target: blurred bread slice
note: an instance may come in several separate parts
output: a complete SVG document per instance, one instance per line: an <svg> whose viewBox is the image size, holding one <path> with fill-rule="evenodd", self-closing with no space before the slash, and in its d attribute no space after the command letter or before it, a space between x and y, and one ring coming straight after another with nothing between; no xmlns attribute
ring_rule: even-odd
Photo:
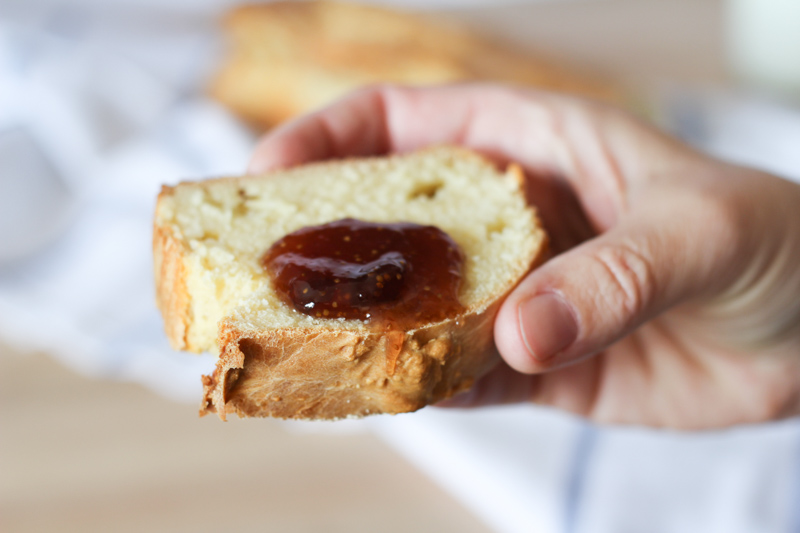
<svg viewBox="0 0 800 533"><path fill-rule="evenodd" d="M163 189L156 208L154 240L155 268L158 301L170 342L175 349L218 352L216 372L204 378L203 412L236 413L241 416L272 416L284 418L327 419L412 411L466 389L498 361L493 342L493 320L502 300L541 255L546 238L521 189L521 172L514 166L501 173L481 157L460 148L438 148L390 158L370 158L309 165L265 175L184 183ZM464 281L458 298L466 311L441 322L421 324L409 331L380 331L359 320L313 318L288 307L276 294L259 261L271 244L297 229L349 217L374 222L406 221L440 227L460 245L465 255Z"/></svg>
<svg viewBox="0 0 800 533"><path fill-rule="evenodd" d="M260 128L267 128L294 116L327 104L353 89L376 82L393 82L412 85L422 85L474 80L501 81L609 100L619 100L619 90L604 82L569 70L509 47L491 41L463 28L432 21L410 13L352 3L325 1L281 2L239 7L228 14L225 25L230 44L228 57L210 84L212 95L250 123Z"/></svg>

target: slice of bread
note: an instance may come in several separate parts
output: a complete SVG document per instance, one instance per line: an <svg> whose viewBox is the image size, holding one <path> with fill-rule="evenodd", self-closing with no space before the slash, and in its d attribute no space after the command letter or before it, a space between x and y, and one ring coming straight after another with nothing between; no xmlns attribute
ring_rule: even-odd
<svg viewBox="0 0 800 533"><path fill-rule="evenodd" d="M513 165L503 174L482 158L463 149L442 147L394 157L357 159L308 165L265 175L182 183L162 190L156 207L154 245L157 298L171 345L176 349L219 352L216 372L203 378L205 389L202 412L235 413L241 416L272 416L284 418L333 419L377 413L410 412L466 389L498 361L492 338L494 316L503 299L542 254L546 239L532 208L525 203L521 171ZM439 227L457 242L465 254L464 277L459 297L465 312L438 323L422 324L410 331L381 331L359 320L313 318L293 310L278 297L259 260L274 242L302 227L317 225L345 218L377 222L406 221Z"/></svg>

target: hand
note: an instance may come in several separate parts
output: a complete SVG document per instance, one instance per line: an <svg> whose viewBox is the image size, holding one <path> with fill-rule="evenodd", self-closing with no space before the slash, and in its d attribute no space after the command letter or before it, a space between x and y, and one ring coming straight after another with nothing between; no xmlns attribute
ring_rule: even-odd
<svg viewBox="0 0 800 533"><path fill-rule="evenodd" d="M324 110L285 125L262 139L251 162L251 173L329 158L403 152L434 144L458 144L477 150L501 164L515 160L526 170L529 194L549 233L555 257L528 275L505 301L495 322L495 343L505 362L477 383L471 391L449 402L466 406L528 401L564 409L602 423L640 424L685 429L708 428L765 421L800 414L800 186L754 170L726 164L703 155L615 109L563 96L491 85L466 85L426 89L378 87L357 92Z"/></svg>

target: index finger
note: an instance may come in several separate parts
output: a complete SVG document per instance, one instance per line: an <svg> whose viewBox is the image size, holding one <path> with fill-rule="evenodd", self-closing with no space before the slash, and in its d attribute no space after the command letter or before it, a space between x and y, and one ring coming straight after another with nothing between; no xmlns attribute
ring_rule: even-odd
<svg viewBox="0 0 800 533"><path fill-rule="evenodd" d="M385 154L391 152L402 152L437 144L456 144L485 152L500 159L519 160L532 144L551 144L555 139L551 105L532 106L530 100L516 95L511 90L489 84L470 84L422 88L387 86L374 86L354 92L322 110L296 119L268 134L259 142L249 167L252 173L325 159ZM546 159L552 160L557 150L550 150ZM546 167L561 166L551 161Z"/></svg>
<svg viewBox="0 0 800 533"><path fill-rule="evenodd" d="M262 137L257 145L248 167L248 173L255 174L315 161L338 158L385 154L389 149L389 138L383 104L385 95L375 87L352 93L320 111L294 119Z"/></svg>

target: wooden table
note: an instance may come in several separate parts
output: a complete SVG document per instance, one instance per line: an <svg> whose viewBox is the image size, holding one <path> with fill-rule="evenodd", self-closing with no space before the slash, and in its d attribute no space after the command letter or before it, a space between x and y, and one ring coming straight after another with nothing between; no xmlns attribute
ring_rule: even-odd
<svg viewBox="0 0 800 533"><path fill-rule="evenodd" d="M476 518L373 435L366 433L330 433L298 432L275 420L233 420L225 424L214 417L198 418L196 407L172 403L136 385L91 379L77 375L44 355L20 355L0 346L0 531L6 532L265 532L395 532L436 531L483 532L488 530Z"/></svg>
<svg viewBox="0 0 800 533"><path fill-rule="evenodd" d="M359 531L372 532L445 531L476 532L488 530L477 519L375 437L368 434L305 434L289 431L284 424L267 420L232 421L225 424L211 417L197 419L195 408L171 403L135 385L89 379L72 373L43 355L20 355L0 346L0 530L5 532L246 531L314 532ZM651 81L674 80L712 82L725 80L722 41L721 4L720 0L608 0L589 2L569 2L456 12L453 16L533 48L628 79Z"/></svg>

